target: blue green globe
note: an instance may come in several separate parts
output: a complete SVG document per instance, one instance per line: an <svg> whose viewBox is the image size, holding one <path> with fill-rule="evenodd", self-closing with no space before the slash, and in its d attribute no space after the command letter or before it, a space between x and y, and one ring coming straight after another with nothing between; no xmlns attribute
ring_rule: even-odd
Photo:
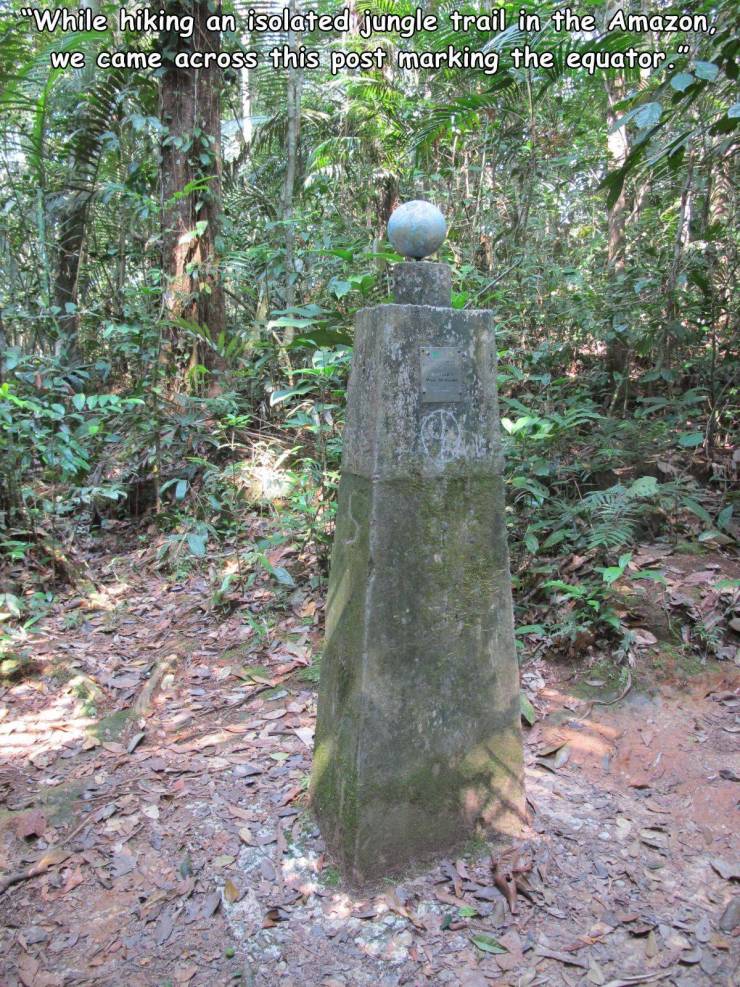
<svg viewBox="0 0 740 987"><path fill-rule="evenodd" d="M430 202L422 200L413 200L399 206L392 214L388 223L388 237L395 250L404 257L419 260L436 252L446 237L446 222L440 210Z"/></svg>

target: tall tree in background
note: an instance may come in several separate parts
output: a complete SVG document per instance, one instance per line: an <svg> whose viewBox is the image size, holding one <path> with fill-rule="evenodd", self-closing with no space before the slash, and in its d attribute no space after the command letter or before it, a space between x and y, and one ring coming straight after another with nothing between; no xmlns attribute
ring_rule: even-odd
<svg viewBox="0 0 740 987"><path fill-rule="evenodd" d="M165 68L160 88L160 120L166 131L162 140L160 165L163 232L163 270L166 280L164 300L167 319L189 321L214 339L223 331L225 323L224 296L218 262L218 240L222 209L221 192L221 100L222 72L216 65L201 69L177 67L175 60L177 53L219 52L221 36L205 28L210 11L207 0L195 0L191 4L173 0L166 7L167 13L194 16L194 27L191 38L185 39L175 32L164 32L160 40ZM191 370L198 365L213 366L213 351L197 343L189 352ZM171 328L167 335L166 357L170 358L184 347L176 345L176 334Z"/></svg>
<svg viewBox="0 0 740 987"><path fill-rule="evenodd" d="M611 323L607 338L606 367L612 377L620 377L626 372L628 360L628 346L626 340L626 332L620 312L620 299L623 293L626 267L626 226L628 210L627 191L624 182L616 199L607 206L607 259L610 299L609 312ZM607 98L607 144L609 169L615 171L624 167L629 153L629 139L626 124L619 125L619 117L624 114L616 108L626 95L626 81L623 71L604 74L604 82ZM616 2L608 2L605 8L605 25L621 5ZM622 390L621 385L616 388L615 399Z"/></svg>
<svg viewBox="0 0 740 987"><path fill-rule="evenodd" d="M303 74L299 68L290 65L287 72L286 115L286 164L281 209L285 233L285 304L287 309L294 304L295 294L295 244L294 199L299 149ZM300 36L291 30L288 35L288 45L291 51L297 51L300 47ZM296 14L298 10L297 0L290 0L289 8L292 14ZM286 334L286 341L290 341L293 331L288 327Z"/></svg>
<svg viewBox="0 0 740 987"><path fill-rule="evenodd" d="M53 286L54 304L58 310L57 320L59 328L57 347L72 363L82 359L79 340L78 287L80 269L85 247L91 201L96 191L105 135L110 129L119 101L125 91L125 79L121 70L104 73L86 70L79 84L83 90L73 111L71 136L64 150L67 164L62 185L54 198L55 206L51 211L55 221L56 239L55 247L56 261Z"/></svg>

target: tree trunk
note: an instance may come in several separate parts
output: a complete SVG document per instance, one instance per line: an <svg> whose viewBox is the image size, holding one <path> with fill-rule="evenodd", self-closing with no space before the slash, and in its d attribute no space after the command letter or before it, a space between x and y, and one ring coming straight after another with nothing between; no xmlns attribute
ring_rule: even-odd
<svg viewBox="0 0 740 987"><path fill-rule="evenodd" d="M302 70L290 67L287 72L286 116L286 167L281 207L282 218L285 234L285 290L284 295L285 307L290 308L295 302L295 243L294 198L300 136L302 84ZM288 38L288 45L291 50L297 50L301 40L291 31ZM291 327L286 327L284 339L286 344L292 341L293 331ZM298 9L297 0L290 0L289 8L292 13L296 13Z"/></svg>
<svg viewBox="0 0 740 987"><path fill-rule="evenodd" d="M58 221L57 250L57 263L54 287L54 304L60 310L57 319L59 330L58 351L63 352L70 362L75 363L81 359L78 335L79 330L78 299L78 282L81 258L85 236L90 195L85 192L73 192Z"/></svg>
<svg viewBox="0 0 740 987"><path fill-rule="evenodd" d="M56 227L56 258L52 292L54 304L59 310L57 321L60 330L55 349L73 363L80 361L78 298L79 292L79 276L86 238L90 206L96 188L104 134L111 128L121 90L125 83L122 70L114 70L102 78L91 72L82 78L79 102L70 123L72 151L64 184L64 200L59 210ZM39 236L46 235L45 203L40 196L37 204ZM42 262L46 263L45 247L42 241Z"/></svg>
<svg viewBox="0 0 740 987"><path fill-rule="evenodd" d="M616 325L620 323L621 296L624 289L624 279L626 267L626 223L628 208L626 190L624 184L618 197L608 211L607 268L608 272L612 328L607 340L606 367L611 376L623 375L627 369L628 347L624 330L617 330ZM610 170L621 168L625 163L629 149L626 127L613 128L618 116L613 107L623 96L623 80L613 80L605 77L608 101L607 125L610 131L608 138L608 153Z"/></svg>
<svg viewBox="0 0 740 987"><path fill-rule="evenodd" d="M608 211L607 269L609 284L609 307L612 325L607 338L606 367L612 378L622 377L627 372L629 349L625 330L616 328L622 323L621 313L626 265L626 224L628 212L626 184L622 184L620 194ZM626 127L615 127L620 114L614 107L625 97L626 83L623 73L607 74L603 75L607 98L607 147L609 170L616 170L624 167L629 151L629 142ZM607 21L615 12L618 4L613 1L606 5L605 14ZM620 384L616 390L620 392L624 389Z"/></svg>
<svg viewBox="0 0 740 987"><path fill-rule="evenodd" d="M679 320L678 283L683 256L688 240L689 204L693 178L693 160L690 154L689 158L685 183L681 195L671 263L667 275L664 289L665 301L665 319L660 339L658 362L661 367L670 369L676 338L676 327Z"/></svg>
<svg viewBox="0 0 740 987"><path fill-rule="evenodd" d="M709 388L710 416L707 428L706 449L709 456L713 453L723 402L727 402L726 390L733 380L731 371L728 376L718 374L718 362L724 364L740 331L740 319L736 302L739 263L738 252L730 240L721 251L712 240L707 251L709 308L711 328L711 366ZM702 235L706 234L707 224L719 231L724 228L733 230L737 225L737 197L735 192L737 181L732 169L732 147L716 157L707 177L707 193L706 216ZM725 348L727 356L723 359Z"/></svg>
<svg viewBox="0 0 740 987"><path fill-rule="evenodd" d="M161 175L163 239L163 267L166 279L164 301L165 315L170 321L164 335L163 355L166 361L182 367L186 359L193 371L199 364L213 370L217 363L213 349L201 341L185 345L171 321L179 319L195 324L195 331L215 341L225 324L225 301L219 269L217 244L221 218L221 70L217 67L198 69L177 66L174 59L178 54L220 51L220 36L206 29L206 21L211 11L206 0L186 4L178 0L169 0L166 12L194 16L194 29L191 39L184 39L174 32L163 32L160 42L165 67L160 90L160 118L167 131L161 146Z"/></svg>

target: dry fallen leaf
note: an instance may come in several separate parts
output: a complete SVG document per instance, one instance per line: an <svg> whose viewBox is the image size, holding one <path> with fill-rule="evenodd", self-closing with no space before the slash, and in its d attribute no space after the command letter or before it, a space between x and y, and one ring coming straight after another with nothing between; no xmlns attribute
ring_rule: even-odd
<svg viewBox="0 0 740 987"><path fill-rule="evenodd" d="M41 837L46 830L47 822L43 813L39 810L33 810L21 814L16 819L15 825L17 834L20 838L27 839L34 837Z"/></svg>
<svg viewBox="0 0 740 987"><path fill-rule="evenodd" d="M179 984L188 984L198 971L199 967L194 964L188 964L188 965L177 967L174 972L175 981Z"/></svg>
<svg viewBox="0 0 740 987"><path fill-rule="evenodd" d="M227 878L224 885L224 898L230 905L240 900L244 896L244 891L240 891L234 883L234 882Z"/></svg>
<svg viewBox="0 0 740 987"><path fill-rule="evenodd" d="M602 967L594 960L592 960L585 978L597 987L602 987L607 982Z"/></svg>
<svg viewBox="0 0 740 987"><path fill-rule="evenodd" d="M112 866L111 873L114 878L119 878L133 871L136 865L136 858L126 851L114 855L112 859Z"/></svg>
<svg viewBox="0 0 740 987"><path fill-rule="evenodd" d="M740 862L731 862L723 860L719 858L715 858L710 860L711 867L725 880L731 881L740 879Z"/></svg>

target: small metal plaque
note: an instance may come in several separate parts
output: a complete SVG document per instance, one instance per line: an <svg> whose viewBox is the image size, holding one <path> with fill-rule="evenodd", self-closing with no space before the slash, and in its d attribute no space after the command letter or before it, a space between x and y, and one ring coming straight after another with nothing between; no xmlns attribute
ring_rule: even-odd
<svg viewBox="0 0 740 987"><path fill-rule="evenodd" d="M421 377L422 403L437 403L458 402L463 400L463 363L461 350L457 347L445 346L422 346L421 351Z"/></svg>

